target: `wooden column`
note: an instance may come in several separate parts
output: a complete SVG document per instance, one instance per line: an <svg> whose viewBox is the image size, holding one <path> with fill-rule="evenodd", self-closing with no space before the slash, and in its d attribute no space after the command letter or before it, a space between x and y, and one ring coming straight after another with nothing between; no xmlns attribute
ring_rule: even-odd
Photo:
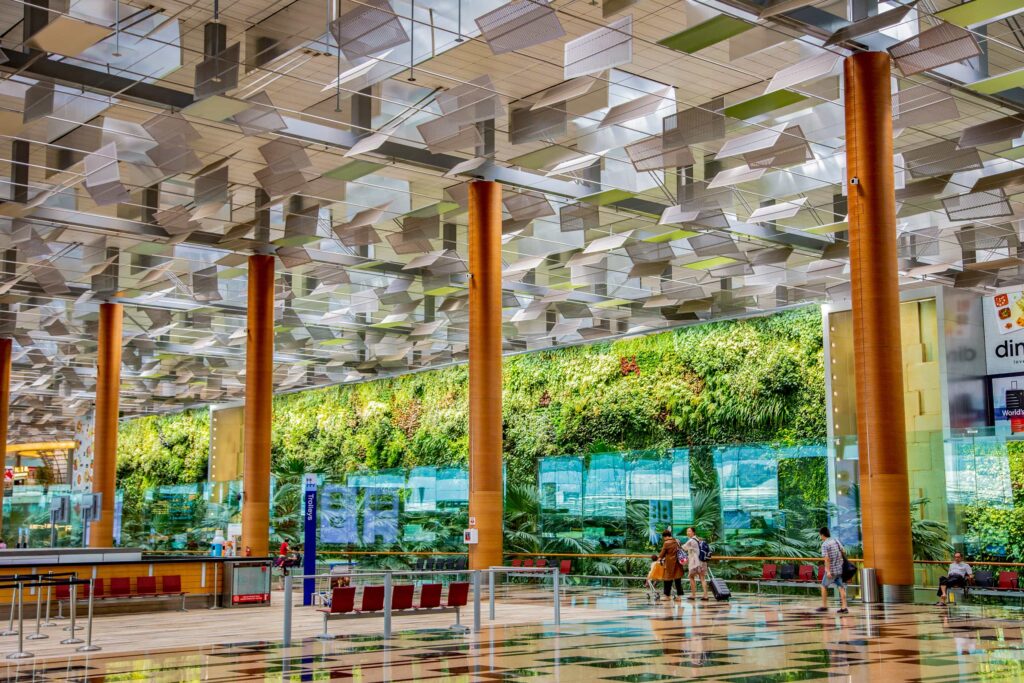
<svg viewBox="0 0 1024 683"><path fill-rule="evenodd" d="M6 468L6 453L8 434L8 426L10 395L11 362L12 358L12 340L8 338L0 338L0 465ZM3 517L2 513L4 490L4 482L0 479L0 537L2 537L3 523Z"/></svg>
<svg viewBox="0 0 1024 683"><path fill-rule="evenodd" d="M502 209L500 184L489 181L477 181L470 184L469 199L469 441L469 473L470 479L469 516L475 519L479 537L478 544L469 546L469 569L482 569L503 564L502 385L502 356L501 231Z"/></svg>
<svg viewBox="0 0 1024 683"><path fill-rule="evenodd" d="M273 382L273 354L274 256L257 254L249 257L248 274L246 381L244 424L243 504L242 509L242 552L248 547L253 556L267 556L269 549L269 510L271 454L270 450Z"/></svg>
<svg viewBox="0 0 1024 683"><path fill-rule="evenodd" d="M113 547L114 507L119 407L119 398L122 349L122 305L114 303L101 303L99 318L95 411L94 452L92 492L102 494L100 518L90 524L89 546L95 548Z"/></svg>
<svg viewBox="0 0 1024 683"><path fill-rule="evenodd" d="M890 57L884 52L861 52L845 59L845 99L850 260L852 287L860 476L860 504L864 526L866 566L875 567L885 602L903 602L913 600L913 562L907 467L900 329L890 70Z"/></svg>

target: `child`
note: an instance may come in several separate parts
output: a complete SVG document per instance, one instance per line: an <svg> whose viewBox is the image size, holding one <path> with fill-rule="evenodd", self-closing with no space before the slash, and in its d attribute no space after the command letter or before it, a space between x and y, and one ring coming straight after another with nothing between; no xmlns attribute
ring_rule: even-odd
<svg viewBox="0 0 1024 683"><path fill-rule="evenodd" d="M651 563L645 584L649 599L657 601L661 599L661 595L656 582L664 580L664 567L659 560L657 555L651 555Z"/></svg>

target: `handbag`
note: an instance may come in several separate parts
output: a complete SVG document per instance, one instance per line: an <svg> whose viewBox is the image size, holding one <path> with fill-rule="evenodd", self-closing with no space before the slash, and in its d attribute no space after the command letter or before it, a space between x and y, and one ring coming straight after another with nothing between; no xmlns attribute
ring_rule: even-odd
<svg viewBox="0 0 1024 683"><path fill-rule="evenodd" d="M856 566L848 559L844 548L841 547L841 554L843 561L841 573L841 577L844 582L848 582L856 576L857 570Z"/></svg>

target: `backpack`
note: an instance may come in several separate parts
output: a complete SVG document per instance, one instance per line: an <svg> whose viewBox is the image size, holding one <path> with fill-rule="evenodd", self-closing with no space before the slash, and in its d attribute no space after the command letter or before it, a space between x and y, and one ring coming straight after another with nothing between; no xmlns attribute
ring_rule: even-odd
<svg viewBox="0 0 1024 683"><path fill-rule="evenodd" d="M686 552L680 546L676 552L676 559L678 564L685 564L689 561Z"/></svg>
<svg viewBox="0 0 1024 683"><path fill-rule="evenodd" d="M712 555L712 549L706 540L699 540L699 548L698 555L699 559L703 564L709 561Z"/></svg>

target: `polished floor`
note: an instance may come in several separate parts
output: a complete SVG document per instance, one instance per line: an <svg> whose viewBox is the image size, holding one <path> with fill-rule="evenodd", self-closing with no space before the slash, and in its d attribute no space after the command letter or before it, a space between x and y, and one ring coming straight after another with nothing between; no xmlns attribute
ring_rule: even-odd
<svg viewBox="0 0 1024 683"><path fill-rule="evenodd" d="M396 621L394 637L386 643L379 634L380 624L375 618L334 623L331 630L342 635L336 641L317 641L311 614L298 614L295 644L285 649L276 638L279 626L265 611L226 610L110 617L96 621L119 645L91 655L55 653L0 665L0 681L313 681L348 680L372 683L379 681L664 681L684 679L738 683L773 683L783 681L916 681L934 683L961 681L1024 681L1024 646L1020 608L959 606L946 610L927 606L852 607L849 615L815 613L816 600L736 595L732 603L649 603L638 593L619 594L589 590L566 597L559 629L550 622L550 606L537 596L510 595L499 601L496 627L484 615L481 633L464 635L447 629L448 619ZM175 636L175 621L200 622L214 646L154 647ZM268 630L266 639L238 638L258 628ZM139 623L137 628L113 628L119 619ZM12 637L0 638L0 652L12 649ZM191 632L176 634L180 640L197 637ZM146 631L165 636L157 642Z"/></svg>

